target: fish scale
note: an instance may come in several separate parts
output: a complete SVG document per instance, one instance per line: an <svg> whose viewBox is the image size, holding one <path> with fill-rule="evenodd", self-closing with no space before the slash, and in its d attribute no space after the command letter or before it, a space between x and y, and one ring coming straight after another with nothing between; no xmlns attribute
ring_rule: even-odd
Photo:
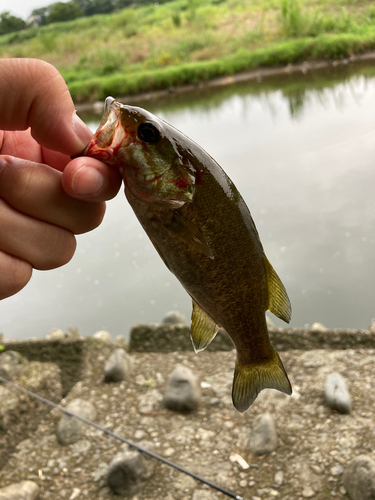
<svg viewBox="0 0 375 500"><path fill-rule="evenodd" d="M266 257L249 209L235 186L216 161L197 144L165 121L141 108L123 105L111 98L107 98L103 117L97 132L82 154L97 158L118 169L124 180L126 198L163 261L193 299L191 335L195 351L201 351L212 341L220 327L224 328L234 343L237 352L232 393L234 406L242 413L249 407L263 388L273 388L291 395L292 389L279 355L270 343L265 315L267 309L288 323L291 315L291 307L285 288Z"/></svg>

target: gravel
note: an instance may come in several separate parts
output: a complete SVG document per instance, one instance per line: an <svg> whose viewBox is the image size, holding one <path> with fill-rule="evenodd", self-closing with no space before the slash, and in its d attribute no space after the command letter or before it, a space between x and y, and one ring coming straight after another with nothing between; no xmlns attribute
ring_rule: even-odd
<svg viewBox="0 0 375 500"><path fill-rule="evenodd" d="M235 352L216 352L132 353L132 372L125 381L109 384L103 383L103 371L107 358L97 355L87 376L76 384L61 404L65 406L76 397L91 402L97 410L95 422L132 441L143 439L152 443L155 452L249 500L279 498L283 500L299 500L304 498L325 499L330 496L340 499L348 498L343 483L343 472L355 457L365 454L375 458L375 425L371 395L375 378L375 354L371 349L285 351L281 356L293 387L293 395L289 397L276 391L263 390L246 414L237 413L230 402ZM30 437L21 443L0 472L0 487L27 480L36 482L40 489L39 499L83 498L114 499L106 482L108 466L116 455L129 449L126 445L88 426L79 442L66 446L59 445L56 436L57 425L62 413L53 409ZM153 474L136 494L135 500L191 500L221 499L227 497L166 465L156 462ZM164 409L162 402L168 377L177 365L185 366L198 375L201 385L201 400L197 411L182 414ZM257 456L248 445L255 419L263 413L270 413L275 423L278 447L269 455ZM328 375L334 372L344 375L352 401L351 415L340 414L325 405L324 384ZM243 462L229 459L238 454L249 467L245 469Z"/></svg>

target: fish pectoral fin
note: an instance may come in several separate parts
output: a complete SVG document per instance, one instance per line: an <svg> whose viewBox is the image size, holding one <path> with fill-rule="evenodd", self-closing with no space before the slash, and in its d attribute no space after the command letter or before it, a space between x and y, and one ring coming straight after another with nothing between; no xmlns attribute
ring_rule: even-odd
<svg viewBox="0 0 375 500"><path fill-rule="evenodd" d="M191 337L193 346L196 353L201 351L205 349L215 337L220 327L216 323L193 299L193 308L191 320Z"/></svg>
<svg viewBox="0 0 375 500"><path fill-rule="evenodd" d="M191 223L175 210L172 222L167 226L173 233L176 236L183 241L188 245L193 248L197 251L213 259L214 257L211 251L207 242L201 232Z"/></svg>
<svg viewBox="0 0 375 500"><path fill-rule="evenodd" d="M291 318L291 306L290 301L284 286L277 274L268 260L264 255L266 271L269 297L268 300L268 305L267 309L281 319L288 323Z"/></svg>
<svg viewBox="0 0 375 500"><path fill-rule="evenodd" d="M268 388L276 389L288 395L292 395L292 388L289 380L281 360L276 350L272 346L272 356L268 361L257 364L257 363L242 365L236 359L232 393L233 404L238 411L242 413L247 410L254 401L261 390Z"/></svg>

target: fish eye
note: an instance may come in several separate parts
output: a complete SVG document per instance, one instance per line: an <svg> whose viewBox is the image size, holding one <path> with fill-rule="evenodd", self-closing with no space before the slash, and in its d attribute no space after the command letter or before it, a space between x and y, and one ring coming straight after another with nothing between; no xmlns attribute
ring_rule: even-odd
<svg viewBox="0 0 375 500"><path fill-rule="evenodd" d="M137 132L138 137L141 141L152 144L156 144L160 140L161 136L160 131L157 126L152 123L148 122L144 122L139 125Z"/></svg>

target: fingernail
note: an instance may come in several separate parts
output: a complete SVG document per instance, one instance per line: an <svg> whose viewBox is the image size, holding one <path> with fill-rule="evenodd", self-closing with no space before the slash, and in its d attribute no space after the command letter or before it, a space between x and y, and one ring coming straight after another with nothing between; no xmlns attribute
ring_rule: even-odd
<svg viewBox="0 0 375 500"><path fill-rule="evenodd" d="M104 179L102 174L96 169L92 167L84 165L77 170L72 179L72 188L75 194L80 195L94 195L98 193L102 188L104 183Z"/></svg>
<svg viewBox="0 0 375 500"><path fill-rule="evenodd" d="M72 117L72 122L73 128L77 137L81 143L82 147L81 146L81 150L89 143L92 138L93 134L90 130L88 126L82 121L76 113L76 111L74 111Z"/></svg>

